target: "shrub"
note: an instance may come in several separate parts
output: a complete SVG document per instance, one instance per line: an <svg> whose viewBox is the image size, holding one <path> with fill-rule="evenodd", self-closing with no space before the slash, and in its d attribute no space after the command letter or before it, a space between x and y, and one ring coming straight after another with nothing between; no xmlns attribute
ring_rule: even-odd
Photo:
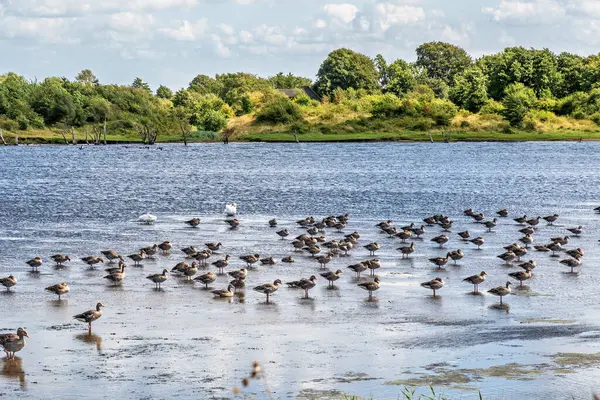
<svg viewBox="0 0 600 400"><path fill-rule="evenodd" d="M437 126L449 126L452 120L458 112L458 107L451 102L446 100L435 99L425 106L423 115L429 117L434 120Z"/></svg>
<svg viewBox="0 0 600 400"><path fill-rule="evenodd" d="M479 112L480 115L486 115L501 114L504 110L504 105L501 103L497 101L493 100L488 100L482 107Z"/></svg>
<svg viewBox="0 0 600 400"><path fill-rule="evenodd" d="M263 109L258 112L256 116L257 121L271 123L291 123L302 120L302 114L299 106L291 101L287 97L277 96L264 106Z"/></svg>
<svg viewBox="0 0 600 400"><path fill-rule="evenodd" d="M371 108L371 112L374 117L390 117L398 115L400 107L402 103L394 94L388 93L389 94L374 96L372 97Z"/></svg>
<svg viewBox="0 0 600 400"><path fill-rule="evenodd" d="M593 113L590 117L591 120L598 125L600 125L600 112Z"/></svg>
<svg viewBox="0 0 600 400"><path fill-rule="evenodd" d="M214 132L219 132L227 126L227 121L225 116L221 112L210 110L204 114L199 126L205 131Z"/></svg>

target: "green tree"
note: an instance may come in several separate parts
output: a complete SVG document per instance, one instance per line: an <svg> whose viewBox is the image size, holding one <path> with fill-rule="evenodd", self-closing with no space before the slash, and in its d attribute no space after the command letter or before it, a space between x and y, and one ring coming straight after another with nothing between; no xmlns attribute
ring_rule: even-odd
<svg viewBox="0 0 600 400"><path fill-rule="evenodd" d="M417 55L416 65L425 69L429 78L441 80L448 85L453 84L454 77L472 64L472 60L465 50L457 46L448 43L438 42L430 42L419 46L416 51Z"/></svg>
<svg viewBox="0 0 600 400"><path fill-rule="evenodd" d="M152 91L149 84L143 81L141 78L137 77L136 77L133 82L131 86L132 88L141 89L142 89L148 92L148 93L152 93Z"/></svg>
<svg viewBox="0 0 600 400"><path fill-rule="evenodd" d="M225 129L227 125L227 121L225 116L221 112L213 110L208 110L203 116L199 123L199 127L206 131L216 132L220 132L221 130Z"/></svg>
<svg viewBox="0 0 600 400"><path fill-rule="evenodd" d="M503 103L504 109L503 114L505 119L509 122L511 126L521 126L525 117L537 100L534 91L530 88L521 83L513 83L506 88Z"/></svg>
<svg viewBox="0 0 600 400"><path fill-rule="evenodd" d="M364 55L353 51L349 49L341 48L330 53L325 61L321 65L317 75L317 80L314 87L317 92L322 95L330 95L335 89L340 88L345 90L350 88L357 89L364 89L368 91L377 91L379 87L379 74L373 61L368 57Z"/></svg>
<svg viewBox="0 0 600 400"><path fill-rule="evenodd" d="M457 105L472 112L478 112L482 106L486 104L488 100L487 87L488 83L487 78L481 69L476 66L472 66L455 76L454 80L454 84L450 91L449 96L452 101Z"/></svg>
<svg viewBox="0 0 600 400"><path fill-rule="evenodd" d="M381 87L384 91L386 90L390 80L389 72L389 68L386 60L381 54L377 54L374 61L377 71L379 75L378 79Z"/></svg>
<svg viewBox="0 0 600 400"><path fill-rule="evenodd" d="M261 110L257 113L256 117L257 121L272 123L281 123L285 124L292 123L302 120L302 113L299 106L290 100L286 96L278 95L273 95L268 101Z"/></svg>
<svg viewBox="0 0 600 400"><path fill-rule="evenodd" d="M43 117L44 121L47 125L52 125L60 122L68 124L72 124L76 116L76 108L72 97L68 91L62 87L62 80L58 78L46 78L42 84L36 85L33 92L31 105L34 111Z"/></svg>
<svg viewBox="0 0 600 400"><path fill-rule="evenodd" d="M83 70L77 74L76 78L75 78L78 83L90 85L97 85L99 84L99 80L97 78L90 69L85 69Z"/></svg>
<svg viewBox="0 0 600 400"><path fill-rule="evenodd" d="M387 78L388 82L386 86L387 91L394 94L399 97L401 97L413 90L417 83L417 80L414 69L406 61L399 59L391 63L387 68Z"/></svg>
<svg viewBox="0 0 600 400"><path fill-rule="evenodd" d="M219 95L222 90L222 84L214 78L209 76L200 74L193 78L189 85L188 89L195 92L202 94L208 94L210 93Z"/></svg>
<svg viewBox="0 0 600 400"><path fill-rule="evenodd" d="M88 109L93 122L99 123L103 122L108 119L111 109L111 103L107 100L102 97L98 96L94 96L89 100Z"/></svg>
<svg viewBox="0 0 600 400"><path fill-rule="evenodd" d="M271 84L274 89L291 89L300 88L304 86L312 86L312 81L308 78L293 75L292 73L284 74L280 72L276 75L268 78L268 80Z"/></svg>
<svg viewBox="0 0 600 400"><path fill-rule="evenodd" d="M160 85L156 92L157 97L165 99L169 99L169 100L173 98L173 93L171 89L163 85Z"/></svg>

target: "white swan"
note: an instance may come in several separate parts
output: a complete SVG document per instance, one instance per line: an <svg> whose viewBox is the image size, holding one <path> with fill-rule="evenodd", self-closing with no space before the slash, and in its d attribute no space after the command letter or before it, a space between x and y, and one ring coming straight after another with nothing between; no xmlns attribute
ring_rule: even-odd
<svg viewBox="0 0 600 400"><path fill-rule="evenodd" d="M143 224L147 224L150 225L155 223L157 219L157 217L149 213L147 213L138 217L138 221Z"/></svg>
<svg viewBox="0 0 600 400"><path fill-rule="evenodd" d="M235 216L237 213L237 205L234 201L234 203L228 204L225 206L225 210L224 211L227 216Z"/></svg>

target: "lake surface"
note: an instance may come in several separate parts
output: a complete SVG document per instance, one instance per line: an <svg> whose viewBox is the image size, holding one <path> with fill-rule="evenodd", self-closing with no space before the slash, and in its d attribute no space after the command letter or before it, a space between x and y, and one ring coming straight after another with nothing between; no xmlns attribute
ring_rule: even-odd
<svg viewBox="0 0 600 400"><path fill-rule="evenodd" d="M86 147L0 147L0 276L12 274L19 280L12 292L0 294L0 331L25 327L31 337L15 361L0 361L0 396L28 398L230 398L257 359L264 368L264 380L252 381L237 397L272 398L335 398L343 393L380 399L398 399L406 381L424 387L430 383L450 398L479 399L478 389L485 399L590 398L592 391L600 392L600 304L599 300L600 216L592 211L600 204L600 143L347 144L233 144ZM322 278L305 301L302 292L282 287L267 306L264 296L249 289L278 278L285 282L323 272L307 253L294 253L289 240L281 240L266 223L274 217L296 237L304 232L294 221L309 216L322 217L351 213L350 223L343 233L328 228L327 239L339 239L356 230L362 235L350 257L336 257L327 267L346 271L332 291ZM531 251L523 258L537 260L534 278L504 299L509 308L497 308L498 298L485 293L476 297L461 279L486 269L488 276L480 291L504 284L517 263L508 268L496 256L521 236L512 217L561 214L553 227L540 222L534 244L546 244L551 237L568 235L566 228L583 225L586 231L565 247L585 249L582 267L574 274L547 253ZM225 247L209 261L232 255L229 271L245 266L238 256L256 253L277 258L293 255L297 262L257 268L248 274L246 294L229 301L214 300L208 291L172 275L159 292L145 276L172 267L184 258L180 248L219 240ZM166 239L174 243L172 254L144 261L138 269L130 261L124 285L116 287L107 284L103 267L91 271L78 259L111 248L125 255ZM443 232L440 227L430 226L410 260L402 260L397 250L400 240L381 233L374 225L389 218L399 227L442 212L455 220L450 242L442 249L429 239ZM381 243L381 288L370 302L347 266L371 258L362 246L374 241ZM492 219L498 209L509 208L510 218L501 218L492 233L461 213L470 207ZM86 326L71 317L93 307L99 300L107 306L88 337ZM462 247L465 259L439 273L427 260ZM233 200L239 205L240 228L231 231L224 221L223 206ZM43 288L66 280L72 290L59 302ZM447 282L436 298L418 284L438 276ZM481 250L459 239L457 232L466 230L487 240ZM69 254L73 260L66 269L55 269L48 256L58 253ZM45 261L40 274L32 274L24 261L40 255ZM136 224L137 216L148 211L159 217L152 227ZM196 216L203 220L198 229L187 228L183 222ZM226 288L228 280L221 276L211 287Z"/></svg>

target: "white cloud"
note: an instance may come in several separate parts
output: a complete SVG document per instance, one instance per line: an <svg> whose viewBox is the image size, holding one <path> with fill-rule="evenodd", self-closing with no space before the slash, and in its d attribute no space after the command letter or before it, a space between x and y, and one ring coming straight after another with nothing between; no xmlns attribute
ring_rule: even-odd
<svg viewBox="0 0 600 400"><path fill-rule="evenodd" d="M425 19L425 12L423 8L409 5L400 5L392 3L380 3L375 6L375 13L378 25L384 32L395 25L403 25L415 23Z"/></svg>
<svg viewBox="0 0 600 400"><path fill-rule="evenodd" d="M180 26L176 28L163 28L159 31L165 36L172 39L182 41L194 41L204 37L208 30L208 26L207 19L201 19L195 22L191 22L187 20L180 22Z"/></svg>
<svg viewBox="0 0 600 400"><path fill-rule="evenodd" d="M355 19L358 12L358 8L351 4L345 3L343 4L328 4L324 6L324 11L337 22L347 24L351 22Z"/></svg>
<svg viewBox="0 0 600 400"><path fill-rule="evenodd" d="M76 19L70 18L27 18L5 17L0 20L0 37L11 38L25 38L36 39L43 43L67 43L72 44L79 43L80 39L76 37L72 37L68 33L76 23Z"/></svg>
<svg viewBox="0 0 600 400"><path fill-rule="evenodd" d="M322 19L316 19L313 23L313 27L317 28L318 29L323 29L327 27L328 25L326 21Z"/></svg>
<svg viewBox="0 0 600 400"><path fill-rule="evenodd" d="M600 17L600 1L596 0L570 0L568 4L568 8L572 11L586 15L596 17Z"/></svg>
<svg viewBox="0 0 600 400"><path fill-rule="evenodd" d="M120 31L141 32L145 32L154 25L155 21L154 17L149 14L139 14L131 12L123 12L110 15L108 22L108 26L113 29Z"/></svg>
<svg viewBox="0 0 600 400"><path fill-rule="evenodd" d="M487 7L482 9L483 13L491 15L493 20L499 22L504 22L518 24L529 24L533 25L544 24L550 24L565 17L566 11L564 7L558 2L554 0L535 0L529 1L507 0L502 0L497 7Z"/></svg>

